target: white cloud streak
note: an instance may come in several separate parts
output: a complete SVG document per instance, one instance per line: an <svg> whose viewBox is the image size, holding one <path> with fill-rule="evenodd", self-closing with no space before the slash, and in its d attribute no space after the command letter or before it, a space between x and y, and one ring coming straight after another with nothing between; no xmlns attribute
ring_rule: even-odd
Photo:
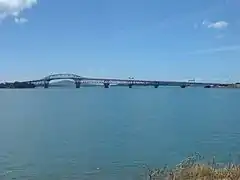
<svg viewBox="0 0 240 180"><path fill-rule="evenodd" d="M228 27L229 25L229 23L225 21L219 21L213 22L203 21L202 24L203 25L207 27L207 28L220 29L224 29Z"/></svg>
<svg viewBox="0 0 240 180"><path fill-rule="evenodd" d="M227 28L229 24L230 23L228 23L224 21L217 21L219 22L210 23L208 26L208 28L212 28L219 29Z"/></svg>
<svg viewBox="0 0 240 180"><path fill-rule="evenodd" d="M16 23L23 23L27 22L27 19L25 18L21 18L20 15L24 10L32 8L33 6L37 4L37 0L0 0L0 21L5 20L3 19L9 18L9 17L14 19Z"/></svg>
<svg viewBox="0 0 240 180"><path fill-rule="evenodd" d="M235 45L233 46L226 46L217 48L213 48L209 49L198 50L188 53L189 54L208 54L221 52L236 51L240 51L240 45Z"/></svg>

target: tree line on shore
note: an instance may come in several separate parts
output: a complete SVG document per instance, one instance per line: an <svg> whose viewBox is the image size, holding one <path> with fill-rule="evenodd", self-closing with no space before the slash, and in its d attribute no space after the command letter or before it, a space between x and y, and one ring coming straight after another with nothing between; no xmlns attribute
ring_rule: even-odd
<svg viewBox="0 0 240 180"><path fill-rule="evenodd" d="M11 83L0 83L0 88L7 88L14 89L19 88L17 89L30 88L35 88L36 86L34 84L25 82L15 82Z"/></svg>

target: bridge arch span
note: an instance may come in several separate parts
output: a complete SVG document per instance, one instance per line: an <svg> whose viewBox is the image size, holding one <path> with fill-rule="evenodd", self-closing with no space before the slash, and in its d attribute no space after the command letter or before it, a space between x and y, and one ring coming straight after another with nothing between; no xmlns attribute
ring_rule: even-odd
<svg viewBox="0 0 240 180"><path fill-rule="evenodd" d="M73 80L75 82L76 88L80 88L81 82L81 80L86 79L83 77L75 74L71 74L64 73L60 74L52 74L43 78L42 80L44 87L44 88L48 88L49 86L50 81L59 80L67 80L65 79Z"/></svg>
<svg viewBox="0 0 240 180"><path fill-rule="evenodd" d="M84 79L84 77L74 74L70 74L64 73L66 74L62 73L64 74L52 74L43 78L44 81L49 81L47 82L54 80L59 80L70 79L75 81L78 80Z"/></svg>

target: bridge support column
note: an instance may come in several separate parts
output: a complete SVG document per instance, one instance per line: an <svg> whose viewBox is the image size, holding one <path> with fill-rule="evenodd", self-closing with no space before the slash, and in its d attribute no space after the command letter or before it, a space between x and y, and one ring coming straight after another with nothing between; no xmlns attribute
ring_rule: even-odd
<svg viewBox="0 0 240 180"><path fill-rule="evenodd" d="M155 84L154 87L154 88L158 88L159 86L159 84Z"/></svg>
<svg viewBox="0 0 240 180"><path fill-rule="evenodd" d="M128 85L130 89L131 88L133 87L133 84L130 84Z"/></svg>
<svg viewBox="0 0 240 180"><path fill-rule="evenodd" d="M81 84L81 82L79 81L77 81L75 82L76 88L80 88Z"/></svg>
<svg viewBox="0 0 240 180"><path fill-rule="evenodd" d="M110 84L111 83L104 83L104 88L109 88Z"/></svg>
<svg viewBox="0 0 240 180"><path fill-rule="evenodd" d="M44 81L44 86L45 90L47 88L49 88L49 81Z"/></svg>

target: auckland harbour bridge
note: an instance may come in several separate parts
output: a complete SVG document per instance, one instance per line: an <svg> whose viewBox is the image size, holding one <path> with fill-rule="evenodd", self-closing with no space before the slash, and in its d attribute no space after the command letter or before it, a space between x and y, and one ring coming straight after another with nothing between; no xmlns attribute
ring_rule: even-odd
<svg viewBox="0 0 240 180"><path fill-rule="evenodd" d="M130 88L134 86L151 86L155 88L157 88L160 86L176 86L184 88L186 87L193 86L206 87L223 86L223 87L228 85L229 84L211 83L195 82L195 80L183 81L172 81L152 80L138 80L133 78L125 79L102 78L95 78L85 77L74 74L69 74L65 73L67 74L53 74L37 80L24 81L24 83L34 84L36 87L40 87L49 88L49 85L51 81L58 80L72 80L75 84L77 89L81 87L81 85L88 84L103 85L104 88L108 88L112 85L119 85L126 86Z"/></svg>

